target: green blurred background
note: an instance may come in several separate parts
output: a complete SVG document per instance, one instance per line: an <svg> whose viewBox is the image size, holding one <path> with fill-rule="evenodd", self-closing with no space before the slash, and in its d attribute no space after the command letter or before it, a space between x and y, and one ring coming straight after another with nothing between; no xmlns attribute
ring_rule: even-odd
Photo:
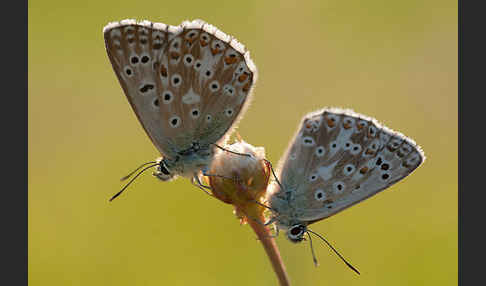
<svg viewBox="0 0 486 286"><path fill-rule="evenodd" d="M51 1L29 1L29 279L30 285L277 285L277 280L261 246L249 226L240 226L232 212L232 207L210 198L184 179L164 184L148 174L136 181L126 193L111 204L107 200L123 186L119 179L141 163L156 158L158 154L136 119L113 72L104 48L102 29L107 22L130 18L143 19L177 25L186 19L201 18L240 40L250 51L259 71L254 100L238 130L249 143L266 148L267 158L277 163L293 134L301 117L308 112L326 106L346 107L376 118L384 124L409 136L422 146L427 156L426 162L409 177L386 191L333 217L315 224L312 229L326 236L363 274L356 276L322 242L314 245L321 266L314 268L308 243L293 245L282 235L276 240L294 285L457 285L457 68L457 2L433 0L389 1L381 0L279 1Z"/></svg>

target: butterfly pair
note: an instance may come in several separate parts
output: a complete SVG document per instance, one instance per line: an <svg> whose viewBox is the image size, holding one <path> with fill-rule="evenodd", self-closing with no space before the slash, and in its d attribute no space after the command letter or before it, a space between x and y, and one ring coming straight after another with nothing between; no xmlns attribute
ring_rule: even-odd
<svg viewBox="0 0 486 286"><path fill-rule="evenodd" d="M178 27L144 21L125 20L105 26L104 33L107 53L122 87L137 117L162 157L147 168L156 167L155 176L165 182L180 175L191 179L201 185L198 178L200 172L206 175L218 145L224 143L243 114L250 100L252 88L256 80L257 70L244 46L235 39L201 20L183 23ZM328 217L381 191L407 176L421 164L425 157L419 146L410 139L379 124L373 119L348 110L324 109L306 115L280 164L276 181L268 192L267 201L274 214L273 221L281 228L287 231L287 237L294 242L302 241L308 225Z"/></svg>

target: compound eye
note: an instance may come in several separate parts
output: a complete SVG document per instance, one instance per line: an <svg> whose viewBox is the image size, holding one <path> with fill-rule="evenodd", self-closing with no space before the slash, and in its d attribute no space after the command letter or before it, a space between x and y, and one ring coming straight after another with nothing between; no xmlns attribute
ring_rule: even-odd
<svg viewBox="0 0 486 286"><path fill-rule="evenodd" d="M168 175L170 175L170 173L166 166L164 162L162 161L159 166L160 166L160 170L163 174Z"/></svg>
<svg viewBox="0 0 486 286"><path fill-rule="evenodd" d="M302 240L305 229L305 226L301 225L295 225L291 227L289 231L289 238L294 241L300 241Z"/></svg>

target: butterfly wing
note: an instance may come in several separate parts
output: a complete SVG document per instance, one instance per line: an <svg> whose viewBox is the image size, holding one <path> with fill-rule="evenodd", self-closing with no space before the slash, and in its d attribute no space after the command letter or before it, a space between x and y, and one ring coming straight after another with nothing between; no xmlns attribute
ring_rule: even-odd
<svg viewBox="0 0 486 286"><path fill-rule="evenodd" d="M287 202L292 210L294 218L302 222L312 223L337 213L383 190L406 177L424 161L425 157L420 147L412 140L379 124L376 120L353 112L349 110L331 109L325 109L305 116L281 163L280 173L281 183L286 191L279 190L274 194L275 198Z"/></svg>
<svg viewBox="0 0 486 286"><path fill-rule="evenodd" d="M249 56L249 52L236 40L220 31L213 26L199 20L183 22L179 27L145 21L138 23L133 20L124 20L117 23L111 23L104 28L104 34L106 49L114 70L127 97L141 124L156 147L164 156L173 158L180 151L189 149L194 141L204 144L216 143L224 137L242 116L251 96L251 90L256 79L256 68Z"/></svg>

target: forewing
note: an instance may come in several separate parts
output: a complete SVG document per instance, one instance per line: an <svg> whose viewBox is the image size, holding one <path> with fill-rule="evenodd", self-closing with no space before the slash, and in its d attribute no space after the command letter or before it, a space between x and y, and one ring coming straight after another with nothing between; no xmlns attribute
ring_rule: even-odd
<svg viewBox="0 0 486 286"><path fill-rule="evenodd" d="M131 105L145 130L154 144L163 155L171 157L183 150L189 149L194 141L204 144L216 143L230 130L241 116L251 94L251 90L256 79L256 69L243 45L214 27L200 20L184 22L178 27L145 21L138 23L132 20L126 20L110 24L104 28L105 41L108 54L114 70Z"/></svg>
<svg viewBox="0 0 486 286"><path fill-rule="evenodd" d="M282 164L280 175L283 186L287 186L295 191L288 195L289 203L295 211L296 219L310 223L330 216L371 196L383 190L404 178L416 169L426 159L420 147L412 140L379 124L376 120L353 112L349 110L331 109L325 109L305 116L299 130L289 148ZM284 197L281 190L280 197Z"/></svg>

